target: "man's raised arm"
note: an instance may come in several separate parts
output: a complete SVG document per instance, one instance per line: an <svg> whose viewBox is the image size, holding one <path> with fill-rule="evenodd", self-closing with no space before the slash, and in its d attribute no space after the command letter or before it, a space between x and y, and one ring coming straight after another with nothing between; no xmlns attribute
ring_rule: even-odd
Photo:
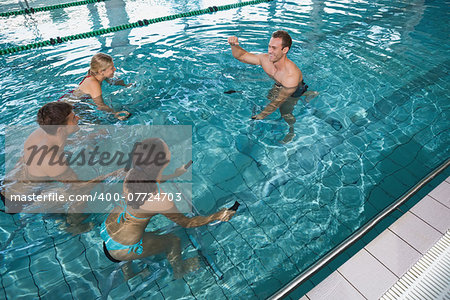
<svg viewBox="0 0 450 300"><path fill-rule="evenodd" d="M233 36L228 38L228 43L230 44L232 51L232 55L237 59L242 62L249 64L256 65L260 65L260 55L253 54L248 52L239 46L239 42L237 37Z"/></svg>

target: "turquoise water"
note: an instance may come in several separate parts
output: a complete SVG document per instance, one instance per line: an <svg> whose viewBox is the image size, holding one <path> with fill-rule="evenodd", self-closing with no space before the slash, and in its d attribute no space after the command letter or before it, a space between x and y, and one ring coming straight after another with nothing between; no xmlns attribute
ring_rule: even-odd
<svg viewBox="0 0 450 300"><path fill-rule="evenodd" d="M201 213L210 213L237 200L242 204L236 216L228 223L191 230L176 228L174 232L183 238L184 258L197 254L186 234L198 236L204 253L209 256L224 277L219 279L215 270L203 263L201 269L178 280L173 280L166 260L161 257L133 264L136 269L149 268L151 274L125 282L116 265L109 262L102 253L98 229L104 215L90 217L98 227L91 232L73 237L59 229L58 216L43 215L11 216L3 214L0 218L1 298L34 297L113 298L267 298L402 194L449 156L449 27L446 1L357 1L276 1L213 14L182 19L31 51L0 57L1 115L1 143L8 125L33 124L38 108L76 86L86 72L90 57L100 51L113 55L120 77L137 84L130 89L104 86L105 101L116 109L128 109L133 115L125 124L193 125L193 202ZM110 0L103 3L26 16L1 18L0 47L4 48L160 16L235 2L203 1L124 1ZM270 33L281 28L290 31L295 43L287 56L299 66L310 89L321 93L308 104L299 102L294 112L297 119L294 141L284 146L278 142L287 132L287 127L277 111L265 121L250 122L251 112L265 106L267 93L273 83L260 68L243 64L233 59L226 38L236 34L247 51L266 52ZM88 107L81 123L111 124L120 122ZM6 1L1 9L14 10L13 1ZM232 89L244 92L227 95L223 92ZM168 224L161 218L153 226Z"/></svg>

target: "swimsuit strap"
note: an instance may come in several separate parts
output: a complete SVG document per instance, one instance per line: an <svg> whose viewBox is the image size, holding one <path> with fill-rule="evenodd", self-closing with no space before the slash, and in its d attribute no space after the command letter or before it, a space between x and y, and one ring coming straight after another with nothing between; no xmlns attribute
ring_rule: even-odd
<svg viewBox="0 0 450 300"><path fill-rule="evenodd" d="M86 75L88 76L85 76L79 84L80 86L84 81L84 80L90 77L93 77L90 75Z"/></svg>
<svg viewBox="0 0 450 300"><path fill-rule="evenodd" d="M118 205L123 208L123 210L119 215L117 221L117 223L120 223L121 220L126 221L126 213L128 213L128 215L135 219L146 220L150 219L150 217L147 218L137 217L133 215L127 210L127 206L125 200L121 199Z"/></svg>
<svg viewBox="0 0 450 300"><path fill-rule="evenodd" d="M62 99L68 95L73 93L74 91L75 90L71 90L69 91L60 97L57 101L58 102L62 101L60 100Z"/></svg>
<svg viewBox="0 0 450 300"><path fill-rule="evenodd" d="M117 223L121 223L120 222L122 218L124 222L125 221L127 220L126 215L126 213L131 217L135 219L142 220L147 220L151 218L149 217L145 218L139 217L137 217L133 215L125 208L119 215L117 221Z"/></svg>
<svg viewBox="0 0 450 300"><path fill-rule="evenodd" d="M71 90L69 91L60 97L57 101L60 102L61 100L62 99L68 95L70 94L74 94L72 93L76 90ZM88 76L85 76L79 84L80 86L83 83L86 78L93 77L90 75L86 75ZM89 99L88 97L87 99Z"/></svg>
<svg viewBox="0 0 450 300"><path fill-rule="evenodd" d="M121 223L120 222L122 218L125 222L126 218L125 216L126 210L126 205L125 200L121 199L119 203L117 205L123 208L123 210L119 215L118 220L117 218L117 223Z"/></svg>
<svg viewBox="0 0 450 300"><path fill-rule="evenodd" d="M142 255L143 250L142 241L143 243L142 237L139 242L134 245L130 246L129 249L128 253L130 253L132 251L140 255L141 253Z"/></svg>

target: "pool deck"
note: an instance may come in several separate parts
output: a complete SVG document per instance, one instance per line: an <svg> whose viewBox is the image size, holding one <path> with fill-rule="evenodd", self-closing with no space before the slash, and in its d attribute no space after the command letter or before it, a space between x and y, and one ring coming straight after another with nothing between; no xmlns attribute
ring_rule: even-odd
<svg viewBox="0 0 450 300"><path fill-rule="evenodd" d="M341 299L349 300L356 299L378 299L432 247L450 228L450 177L444 181L383 232L304 296L299 300L307 300L330 299L336 300Z"/></svg>

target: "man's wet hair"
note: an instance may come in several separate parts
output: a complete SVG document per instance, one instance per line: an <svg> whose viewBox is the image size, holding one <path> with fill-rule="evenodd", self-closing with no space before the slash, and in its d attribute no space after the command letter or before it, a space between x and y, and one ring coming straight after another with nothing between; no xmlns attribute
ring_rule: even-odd
<svg viewBox="0 0 450 300"><path fill-rule="evenodd" d="M72 112L72 105L65 102L50 102L41 107L38 112L37 117L37 122L44 131L51 135L55 135L58 128L59 127L54 125L67 125L67 119L68 115ZM48 126L52 124L54 126Z"/></svg>
<svg viewBox="0 0 450 300"><path fill-rule="evenodd" d="M288 47L290 49L292 45L292 39L288 33L289 32L287 32L283 30L277 30L279 31L275 31L272 35L272 38L281 38L282 40L282 48Z"/></svg>

